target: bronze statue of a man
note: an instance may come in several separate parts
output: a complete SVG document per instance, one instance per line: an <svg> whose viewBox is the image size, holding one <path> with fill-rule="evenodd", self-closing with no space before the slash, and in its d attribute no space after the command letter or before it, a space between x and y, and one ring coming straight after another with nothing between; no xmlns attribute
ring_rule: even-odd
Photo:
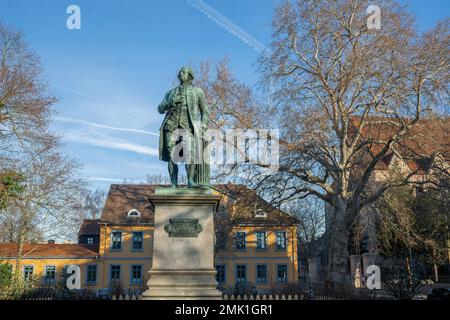
<svg viewBox="0 0 450 320"><path fill-rule="evenodd" d="M178 74L180 85L175 88L168 91L163 100L158 107L158 112L166 115L160 128L159 155L160 160L168 162L168 168L171 181L173 187L178 187L178 166L176 162L185 162L187 176L187 187L201 187L201 180L205 180L205 166L194 159L202 159L203 145L202 138L204 133L208 126L209 120L209 111L206 102L205 95L202 89L191 84L194 78L193 70L189 67L182 67ZM207 165L207 179L209 179L209 163ZM181 156L184 160L179 161ZM180 144L182 146L180 155Z"/></svg>

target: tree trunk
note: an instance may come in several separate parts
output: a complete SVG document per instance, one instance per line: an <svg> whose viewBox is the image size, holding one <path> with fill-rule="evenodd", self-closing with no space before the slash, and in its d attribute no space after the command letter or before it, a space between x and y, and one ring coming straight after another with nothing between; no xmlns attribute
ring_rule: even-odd
<svg viewBox="0 0 450 320"><path fill-rule="evenodd" d="M346 223L346 208L343 206L337 206L335 210L334 216L332 220L331 231L329 239L329 252L328 271L326 287L335 292L342 291L349 283L349 275L348 260L349 256L348 249L348 240L349 242L348 229Z"/></svg>
<svg viewBox="0 0 450 320"><path fill-rule="evenodd" d="M17 244L16 258L15 265L15 270L14 274L17 275L19 275L21 271L20 265L21 265L22 256L23 252L23 242L21 241L18 243Z"/></svg>
<svg viewBox="0 0 450 320"><path fill-rule="evenodd" d="M435 283L438 283L439 280L438 269L436 262L436 261L434 258L433 260L434 275L435 277Z"/></svg>

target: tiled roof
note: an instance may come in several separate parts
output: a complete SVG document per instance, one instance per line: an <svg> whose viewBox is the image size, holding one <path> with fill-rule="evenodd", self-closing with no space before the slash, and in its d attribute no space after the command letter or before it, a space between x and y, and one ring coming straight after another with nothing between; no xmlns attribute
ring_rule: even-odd
<svg viewBox="0 0 450 320"><path fill-rule="evenodd" d="M78 234L79 236L84 235L99 235L100 231L99 219L84 219L80 227Z"/></svg>
<svg viewBox="0 0 450 320"><path fill-rule="evenodd" d="M113 224L153 224L154 218L153 214L154 214L153 210L149 201L149 196L154 194L155 185L143 185L121 184L112 184L109 191L101 216L101 220ZM141 217L127 217L127 213L132 209L136 209L141 213Z"/></svg>
<svg viewBox="0 0 450 320"><path fill-rule="evenodd" d="M230 184L220 184L215 187L235 199L235 206L233 207L231 202L227 204L229 210L232 210L232 219L241 224L269 224L273 225L286 224L290 225L298 223L298 220L285 212L278 209L269 204L269 203L257 195L256 190L251 190L242 185ZM266 217L259 217L254 214L258 210L262 211L266 213Z"/></svg>
<svg viewBox="0 0 450 320"><path fill-rule="evenodd" d="M23 245L23 249L22 254L24 258L29 257L94 257L98 255L98 249L94 246L83 245L77 244L46 244L48 243L40 244L27 243ZM15 257L17 254L17 245L13 243L0 243L0 257Z"/></svg>
<svg viewBox="0 0 450 320"><path fill-rule="evenodd" d="M154 216L153 209L149 201L149 196L153 194L155 189L158 185L147 185L141 184L137 185L127 184L113 184L110 188L101 217L101 221L113 224L153 224ZM219 184L214 187L224 195L229 195L229 201L225 204L235 217L239 216L239 220L243 223L255 223L292 224L297 223L297 220L286 213L273 207L261 198L256 195L256 192L248 189L244 185L226 184ZM132 209L137 209L141 214L140 218L127 217L127 212ZM255 217L254 214L256 209L260 209L268 213L266 218ZM159 185L161 187L165 186Z"/></svg>
<svg viewBox="0 0 450 320"><path fill-rule="evenodd" d="M400 142L393 145L393 147L397 153L405 162L410 170L414 170L418 169L420 174L426 172L429 168L434 156L438 154L442 156L446 161L450 160L450 123L450 117L446 117L441 119L423 119L416 124L412 128ZM387 118L371 118L363 130L361 139L366 142L372 142L369 149L375 154L379 153L384 146L384 142L391 138L395 131L393 124L389 124ZM393 158L393 153L389 152L377 165L376 169L381 170L387 170ZM349 131L351 133L359 124L359 118L352 118L352 126ZM388 120L394 123L398 123L398 120L392 119Z"/></svg>

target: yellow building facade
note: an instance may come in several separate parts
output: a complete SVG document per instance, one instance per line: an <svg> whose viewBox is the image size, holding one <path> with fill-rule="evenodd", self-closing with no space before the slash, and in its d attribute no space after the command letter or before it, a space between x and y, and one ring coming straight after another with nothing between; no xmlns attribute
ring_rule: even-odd
<svg viewBox="0 0 450 320"><path fill-rule="evenodd" d="M154 192L155 185L112 185L110 189L100 220L85 220L81 226L77 244L27 244L20 263L20 267L24 277L32 270L33 277L42 279L42 284L51 284L50 278L61 279L67 265L74 264L79 266L81 271L81 286L97 292L102 289L118 287L134 292L145 291L152 262L153 234L153 212L147 197ZM244 200L231 191L236 191L236 185L221 185L216 187L223 194L222 207L228 219L217 219L216 228L226 230L216 242L215 259L218 284L223 287L232 287L238 282L253 283L260 292L269 290L271 286L298 282L297 232L295 219L280 211L259 209L268 205L261 200L257 215L254 211L255 201L249 192L244 194L250 206L244 204ZM5 250L7 244L0 244L0 260L6 260L15 265L14 249Z"/></svg>

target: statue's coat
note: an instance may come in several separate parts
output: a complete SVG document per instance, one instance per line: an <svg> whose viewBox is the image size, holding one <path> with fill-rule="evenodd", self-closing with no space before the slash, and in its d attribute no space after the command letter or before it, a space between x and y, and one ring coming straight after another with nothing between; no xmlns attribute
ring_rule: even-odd
<svg viewBox="0 0 450 320"><path fill-rule="evenodd" d="M206 128L209 120L209 111L206 102L205 94L201 88L189 85L186 87L187 105L189 118L189 122L193 131L191 132L197 137L201 137L202 128ZM171 121L170 118L172 112L167 112L160 128L159 145L159 159L166 162L171 159L166 146L164 146L163 131L167 121ZM161 115L172 108L172 99L177 88L175 88L168 91L158 107L158 111Z"/></svg>

